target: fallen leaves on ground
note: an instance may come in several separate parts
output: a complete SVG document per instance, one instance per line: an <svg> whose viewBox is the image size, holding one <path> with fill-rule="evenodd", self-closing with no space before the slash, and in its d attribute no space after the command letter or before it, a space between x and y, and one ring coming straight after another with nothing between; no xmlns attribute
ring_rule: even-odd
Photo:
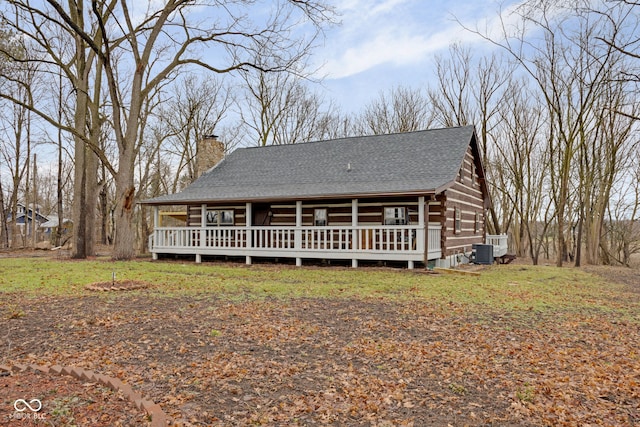
<svg viewBox="0 0 640 427"><path fill-rule="evenodd" d="M60 376L28 370L10 375L0 375L0 426L6 427L25 426L90 426L94 427L147 426L149 422L146 412L135 407L133 403L124 397L122 393L114 391L99 384L83 382L70 376ZM24 399L22 404L18 399Z"/></svg>
<svg viewBox="0 0 640 427"><path fill-rule="evenodd" d="M118 377L159 404L178 426L229 425L299 425L322 424L357 425L537 425L572 426L595 425L630 426L640 423L640 347L638 324L607 312L493 313L452 304L444 307L423 301L390 302L383 300L336 299L307 299L227 301L207 296L164 297L140 294L133 296L110 295L26 300L21 317L0 316L2 362L73 365Z"/></svg>

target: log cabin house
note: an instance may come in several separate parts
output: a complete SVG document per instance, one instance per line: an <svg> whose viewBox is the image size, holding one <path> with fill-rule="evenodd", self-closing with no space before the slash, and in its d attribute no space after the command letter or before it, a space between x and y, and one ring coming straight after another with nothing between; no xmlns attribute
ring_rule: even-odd
<svg viewBox="0 0 640 427"><path fill-rule="evenodd" d="M149 248L155 260L162 254L194 254L196 262L201 262L203 256L240 256L250 265L254 257L293 258L301 266L303 259L350 260L353 267L358 267L358 261L402 261L411 269L417 264L427 267L448 266L469 260L473 245L487 243L494 245L494 257L506 253L506 236L486 236L485 215L491 203L474 127L466 126L394 134L356 137L289 145L239 148L226 156L182 191L140 202L154 208L154 229L149 240ZM180 226L166 226L168 216L181 222ZM222 145L215 138L208 143Z"/></svg>

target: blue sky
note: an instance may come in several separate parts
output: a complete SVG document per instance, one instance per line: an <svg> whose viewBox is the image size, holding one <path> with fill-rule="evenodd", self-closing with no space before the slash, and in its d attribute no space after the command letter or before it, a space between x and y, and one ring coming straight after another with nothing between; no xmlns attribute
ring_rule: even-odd
<svg viewBox="0 0 640 427"><path fill-rule="evenodd" d="M455 1L433 0L344 0L335 4L342 24L327 31L324 44L315 52L314 62L320 69L319 75L324 76L324 86L328 90L327 95L346 111L357 111L380 93L397 86L424 87L433 75L432 69L435 55L445 54L452 43L461 42L477 51L489 51L492 47L477 36L463 29L456 19L473 28L477 27L493 31L498 23L500 14L508 20L510 10L521 2L510 0L461 0Z"/></svg>

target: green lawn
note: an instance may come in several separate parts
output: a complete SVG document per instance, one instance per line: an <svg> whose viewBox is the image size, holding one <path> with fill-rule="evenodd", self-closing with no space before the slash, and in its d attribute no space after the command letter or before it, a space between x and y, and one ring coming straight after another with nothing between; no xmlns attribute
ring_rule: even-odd
<svg viewBox="0 0 640 427"><path fill-rule="evenodd" d="M147 261L115 262L107 259L86 261L59 260L43 258L0 258L0 292L16 292L24 296L69 296L91 293L84 288L89 283L111 281L114 273L117 280L141 280L152 284L151 290L138 291L160 296L191 295L204 294L232 300L245 299L313 297L326 298L373 298L393 300L422 299L444 306L457 305L469 310L530 311L542 312L562 310L616 312L627 318L640 321L637 296L620 284L608 283L601 278L578 269L541 266L512 265L487 267L477 276L450 274L428 274L421 270L382 269L378 268L296 267L281 265L260 265L246 266L241 264Z"/></svg>

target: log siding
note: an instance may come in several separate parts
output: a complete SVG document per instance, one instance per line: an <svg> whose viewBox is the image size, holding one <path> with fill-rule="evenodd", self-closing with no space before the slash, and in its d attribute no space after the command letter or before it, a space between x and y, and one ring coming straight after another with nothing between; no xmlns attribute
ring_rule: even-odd
<svg viewBox="0 0 640 427"><path fill-rule="evenodd" d="M440 200L443 206L440 210L442 227L442 237L443 257L459 254L468 254L472 249L472 245L483 243L485 238L485 199L471 147L469 147L457 179L444 193ZM461 229L457 233L455 227L455 217L457 208L459 209L461 218ZM479 231L477 225L478 219L481 225ZM430 221L432 211L430 206Z"/></svg>
<svg viewBox="0 0 640 427"><path fill-rule="evenodd" d="M417 197L362 199L358 201L358 225L383 225L384 219L384 207L400 207L405 208L409 218L409 224L417 224L419 219ZM327 209L328 225L352 225L352 200L339 200L321 202L315 201L310 203L302 202L302 226L309 226L314 225L314 209ZM271 215L271 226L296 226L296 204L279 202L267 205ZM228 205L208 204L206 209L234 210L235 225L240 226L245 225L246 206L242 205ZM189 205L187 211L187 225L193 227L201 227L201 205ZM431 217L425 220L430 221Z"/></svg>

